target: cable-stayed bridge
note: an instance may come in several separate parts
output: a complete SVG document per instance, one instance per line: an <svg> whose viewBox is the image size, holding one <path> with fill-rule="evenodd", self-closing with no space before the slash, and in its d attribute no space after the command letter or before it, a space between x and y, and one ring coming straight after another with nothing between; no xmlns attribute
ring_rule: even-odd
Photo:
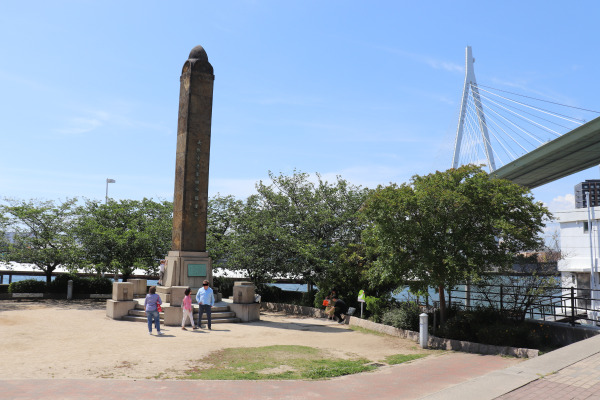
<svg viewBox="0 0 600 400"><path fill-rule="evenodd" d="M564 104L557 102L520 94L477 83L473 66L474 60L470 45L466 49L466 64L464 85L452 164L453 167L470 163L487 165L490 173L498 177L508 179L529 188L534 188L596 165L600 163L600 112Z"/></svg>

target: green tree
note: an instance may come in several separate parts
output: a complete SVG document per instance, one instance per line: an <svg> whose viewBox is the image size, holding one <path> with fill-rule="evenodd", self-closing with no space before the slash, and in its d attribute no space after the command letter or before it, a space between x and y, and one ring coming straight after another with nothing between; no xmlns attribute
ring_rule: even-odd
<svg viewBox="0 0 600 400"><path fill-rule="evenodd" d="M7 257L9 245L9 237L8 228L9 222L8 217L4 215L5 211L1 206L0 209L0 263Z"/></svg>
<svg viewBox="0 0 600 400"><path fill-rule="evenodd" d="M371 277L379 282L392 281L401 284L408 284L414 291L434 288L438 290L440 297L441 322L446 320L445 290L469 279L476 281L481 274L494 268L508 268L519 251L539 249L542 245L541 232L546 220L552 216L541 203L535 202L529 190L505 180L492 178L478 166L468 165L423 176L415 175L408 184L380 187L372 193L362 210L367 226L364 232L364 240L368 251L375 260L371 266Z"/></svg>
<svg viewBox="0 0 600 400"><path fill-rule="evenodd" d="M75 231L77 239L85 255L86 261L98 271L120 271L126 281L136 268L144 269L149 272L156 272L157 260L164 257L171 248L172 216L173 207L171 202L164 201L158 202L145 198L141 201L133 200L110 201L106 204L88 200L85 205L79 209L79 220Z"/></svg>
<svg viewBox="0 0 600 400"><path fill-rule="evenodd" d="M292 176L269 174L271 183L257 183L257 193L248 197L245 201L236 200L231 197L216 197L209 201L209 226L208 247L212 256L219 259L218 264L226 269L246 272L255 283L266 283L277 277L301 279L310 284L324 282L326 271L339 261L344 248L350 244L360 243L360 228L357 218L357 212L366 197L367 189L353 186L338 176L332 185L317 175L316 182L310 181L308 174L295 171Z"/></svg>
<svg viewBox="0 0 600 400"><path fill-rule="evenodd" d="M58 205L51 201L5 199L8 204L1 207L5 226L12 232L12 242L4 243L5 249L3 260L31 264L45 273L47 283L51 282L52 274L59 265L71 269L76 269L76 263L78 259L78 249L73 237L72 232L76 217L75 211L77 199L68 199Z"/></svg>
<svg viewBox="0 0 600 400"><path fill-rule="evenodd" d="M243 201L235 199L232 195L224 196L218 194L208 199L207 220L207 250L217 268L222 264L224 264L228 255L232 237L234 233L235 221L244 205Z"/></svg>
<svg viewBox="0 0 600 400"><path fill-rule="evenodd" d="M310 285L320 280L327 269L337 260L337 248L343 248L353 243L360 243L361 226L358 221L357 212L366 198L368 190L350 184L337 175L335 183L331 184L326 181L317 173L317 182L310 182L308 174L295 171L292 176L270 174L271 184L267 185L261 182L256 186L262 207L267 213L272 227L278 231L278 241L282 242L282 248L287 254L281 259L280 272L302 279Z"/></svg>
<svg viewBox="0 0 600 400"><path fill-rule="evenodd" d="M308 174L295 171L292 176L269 174L271 181L268 185L261 181L257 185L257 194L249 197L237 215L231 260L233 269L242 265L253 268L251 275L255 277L283 276L301 279L311 285L322 279L325 271L337 260L337 247L344 247L352 243L360 243L360 227L357 220L357 212L366 197L367 189L362 189L351 185L339 176L332 185L317 174L316 182L310 181Z"/></svg>

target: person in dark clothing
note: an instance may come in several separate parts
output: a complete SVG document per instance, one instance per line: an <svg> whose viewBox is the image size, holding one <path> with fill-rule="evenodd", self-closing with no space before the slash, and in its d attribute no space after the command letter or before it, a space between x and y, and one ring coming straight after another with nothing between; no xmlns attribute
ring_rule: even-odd
<svg viewBox="0 0 600 400"><path fill-rule="evenodd" d="M334 296L333 300L335 309L334 314L338 321L341 325L344 321L344 320L341 316L341 314L346 314L348 310L348 307L344 301Z"/></svg>

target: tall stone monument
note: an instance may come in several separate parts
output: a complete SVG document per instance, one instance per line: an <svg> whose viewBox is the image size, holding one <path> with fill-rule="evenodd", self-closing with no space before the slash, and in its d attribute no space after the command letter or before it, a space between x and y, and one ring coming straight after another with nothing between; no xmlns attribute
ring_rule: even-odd
<svg viewBox="0 0 600 400"><path fill-rule="evenodd" d="M210 144L214 76L212 67L205 51L200 45L191 50L188 60L184 63L180 80L180 92L177 137L173 224L172 237L172 249L166 258L167 262L164 285L166 290L159 288L159 292L170 294L170 287L183 286L196 289L202 286L202 281L206 279L212 283L212 269L211 260L206 249L207 214Z"/></svg>

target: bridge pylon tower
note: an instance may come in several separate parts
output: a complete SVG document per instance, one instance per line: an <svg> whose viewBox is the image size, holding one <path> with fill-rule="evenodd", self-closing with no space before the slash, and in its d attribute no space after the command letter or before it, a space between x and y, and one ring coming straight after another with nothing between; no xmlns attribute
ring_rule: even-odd
<svg viewBox="0 0 600 400"><path fill-rule="evenodd" d="M490 172L494 172L496 169L483 108L480 97L473 66L475 60L472 55L472 51L471 46L466 46L466 61L465 76L459 120L455 142L454 152L452 165L453 169L459 167L459 162L465 119L467 111L467 104L470 92L472 94L475 106L478 123L487 160Z"/></svg>

